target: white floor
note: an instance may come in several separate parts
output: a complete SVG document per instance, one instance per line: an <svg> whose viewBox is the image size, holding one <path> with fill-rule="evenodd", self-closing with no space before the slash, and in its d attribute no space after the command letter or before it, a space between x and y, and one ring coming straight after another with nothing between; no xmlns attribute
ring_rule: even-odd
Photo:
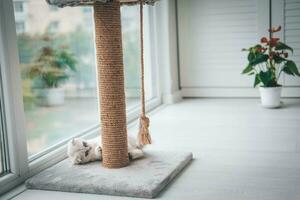
<svg viewBox="0 0 300 200"><path fill-rule="evenodd" d="M151 116L151 129L155 144L152 148L180 151L193 151L195 159L181 175L160 195L159 199L175 200L179 199L228 200L295 200L300 199L300 99L284 99L285 105L280 109L264 109L260 107L258 99L188 99L178 104L167 106ZM99 200L132 199L128 198L95 195L27 190L13 199L16 200L32 200L37 199L50 200Z"/></svg>

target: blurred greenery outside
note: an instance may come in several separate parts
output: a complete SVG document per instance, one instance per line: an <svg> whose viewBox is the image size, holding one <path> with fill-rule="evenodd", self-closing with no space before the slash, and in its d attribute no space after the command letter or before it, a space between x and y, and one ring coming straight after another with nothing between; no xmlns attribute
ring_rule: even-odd
<svg viewBox="0 0 300 200"><path fill-rule="evenodd" d="M65 33L53 33L46 30L42 33L36 33L26 32L18 34L18 45L23 91L23 98L26 121L26 126L28 153L32 155L58 142L95 125L99 123L98 116L96 78L96 69L94 44L93 27L88 27L77 26L73 31ZM34 61L37 57L42 47L46 45L42 38L45 34L49 34L54 38L50 45L54 48L62 46L68 46L70 52L76 55L77 62L76 66L76 70L64 86L66 93L66 101L63 106L53 107L43 107L36 105L33 87L34 83L28 76L26 72L28 68ZM122 31L125 74L125 88L139 89L139 51L138 18L126 17L122 16L122 20L123 32ZM138 97L134 97L127 98L127 107L138 105ZM138 15L137 8L132 7L122 9L122 13L136 11ZM92 10L82 9L82 12L90 12Z"/></svg>
<svg viewBox="0 0 300 200"><path fill-rule="evenodd" d="M95 80L95 64L92 62L87 62L95 59L94 56L93 43L93 38L85 31L83 29L77 28L76 31L72 32L67 35L57 35L52 38L54 38L49 44L43 40L44 34L40 34L30 35L25 33L18 35L18 39L19 57L21 69L21 75L23 82L23 89L24 107L25 111L32 109L32 103L34 103L34 95L32 91L33 82L28 76L26 72L28 68L34 61L40 53L41 49L46 46L50 44L54 48L58 48L63 45L67 45L72 53L76 55L77 62L76 66L77 72L72 74L72 75L68 81L68 83L73 83L77 86L94 89L96 84Z"/></svg>

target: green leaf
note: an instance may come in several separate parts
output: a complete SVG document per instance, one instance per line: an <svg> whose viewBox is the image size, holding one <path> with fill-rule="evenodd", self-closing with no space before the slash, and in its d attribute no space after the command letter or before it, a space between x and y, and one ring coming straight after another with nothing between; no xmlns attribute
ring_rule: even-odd
<svg viewBox="0 0 300 200"><path fill-rule="evenodd" d="M293 49L289 46L281 42L278 42L275 48L275 50L290 50L293 54Z"/></svg>
<svg viewBox="0 0 300 200"><path fill-rule="evenodd" d="M249 52L248 57L248 61L251 62L255 59L255 53L254 53L250 51Z"/></svg>
<svg viewBox="0 0 300 200"><path fill-rule="evenodd" d="M264 85L264 86L268 86L269 84L272 80L272 72L269 70L265 72L263 71L262 70L259 74L260 79Z"/></svg>
<svg viewBox="0 0 300 200"><path fill-rule="evenodd" d="M256 59L253 59L250 63L250 65L254 66L261 63L266 62L268 60L269 56L265 54L256 54L258 55L254 58Z"/></svg>
<svg viewBox="0 0 300 200"><path fill-rule="evenodd" d="M294 73L286 66L285 67L284 66L282 70L285 72L285 73L289 75L293 75L294 77Z"/></svg>
<svg viewBox="0 0 300 200"><path fill-rule="evenodd" d="M242 72L242 74L246 74L252 71L253 69L254 68L250 65L248 65Z"/></svg>
<svg viewBox="0 0 300 200"><path fill-rule="evenodd" d="M284 61L288 61L286 59L281 57L277 55L274 55L273 60L274 58L275 63L279 64Z"/></svg>
<svg viewBox="0 0 300 200"><path fill-rule="evenodd" d="M300 76L300 74L295 63L292 61L290 60L286 62L284 66L284 67L288 67L291 72L294 72L292 73L298 76Z"/></svg>
<svg viewBox="0 0 300 200"><path fill-rule="evenodd" d="M257 49L259 48L262 48L262 45L258 44L253 47Z"/></svg>
<svg viewBox="0 0 300 200"><path fill-rule="evenodd" d="M76 71L75 64L76 66L76 60L74 55L66 51L61 51L57 56L57 60L56 62L60 63L60 67L64 67L62 68L69 67L72 71Z"/></svg>
<svg viewBox="0 0 300 200"><path fill-rule="evenodd" d="M254 75L256 73L253 71L247 75L251 76L249 75Z"/></svg>
<svg viewBox="0 0 300 200"><path fill-rule="evenodd" d="M254 83L254 87L255 87L261 82L259 78L259 76L260 75L256 74Z"/></svg>
<svg viewBox="0 0 300 200"><path fill-rule="evenodd" d="M260 48L262 48L262 46L258 44L259 45L253 46L255 47L251 47L247 50L249 51L248 56L248 61L251 62L256 58L258 54L262 54L257 50Z"/></svg>

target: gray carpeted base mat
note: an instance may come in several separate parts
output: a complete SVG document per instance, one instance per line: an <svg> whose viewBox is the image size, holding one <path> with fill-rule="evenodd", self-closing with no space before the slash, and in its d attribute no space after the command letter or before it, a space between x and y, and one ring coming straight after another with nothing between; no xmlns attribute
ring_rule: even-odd
<svg viewBox="0 0 300 200"><path fill-rule="evenodd" d="M111 195L136 197L147 198L155 198L161 190L192 160L192 153L148 151L144 158L131 162L129 166L119 169L109 169L103 168L100 162L95 162L83 165L72 165L70 161L67 159L45 170L26 181L27 188L32 189L51 190L55 191L72 192L87 193Z"/></svg>

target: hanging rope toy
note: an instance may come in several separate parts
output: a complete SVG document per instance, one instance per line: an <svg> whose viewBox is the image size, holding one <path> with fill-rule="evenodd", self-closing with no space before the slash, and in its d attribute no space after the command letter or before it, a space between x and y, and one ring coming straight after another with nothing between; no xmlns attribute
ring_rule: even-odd
<svg viewBox="0 0 300 200"><path fill-rule="evenodd" d="M140 147L143 147L144 145L151 144L151 137L149 131L149 125L150 121L148 117L146 117L145 108L145 94L144 75L144 55L143 36L143 0L140 0L140 41L141 61L141 107L141 112L142 112L140 117L139 124L138 140Z"/></svg>

